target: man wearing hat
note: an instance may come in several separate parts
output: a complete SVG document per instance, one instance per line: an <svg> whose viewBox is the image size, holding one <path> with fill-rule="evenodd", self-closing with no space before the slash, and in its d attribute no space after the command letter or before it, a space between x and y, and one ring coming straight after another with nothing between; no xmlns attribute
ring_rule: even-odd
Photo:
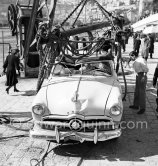
<svg viewBox="0 0 158 166"><path fill-rule="evenodd" d="M17 49L12 49L11 52L12 53L7 56L3 66L4 69L3 72L6 73L6 86L8 86L8 88L6 88L7 95L8 93L9 95L9 90L13 85L14 87L14 92L19 92L19 91L16 87L16 85L18 82L16 71L17 69L20 76L20 68L19 63L20 65L19 56L19 50Z"/></svg>

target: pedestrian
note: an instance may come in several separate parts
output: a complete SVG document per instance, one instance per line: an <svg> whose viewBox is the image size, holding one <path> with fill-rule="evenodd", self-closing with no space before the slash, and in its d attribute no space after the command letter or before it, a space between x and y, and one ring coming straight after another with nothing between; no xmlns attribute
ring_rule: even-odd
<svg viewBox="0 0 158 166"><path fill-rule="evenodd" d="M145 35L144 40L145 41L141 44L143 44L142 47L142 57L147 61L149 54L149 53L150 39L148 35Z"/></svg>
<svg viewBox="0 0 158 166"><path fill-rule="evenodd" d="M158 73L158 64L157 62L157 66L156 66L153 78L153 87L155 88L157 83ZM157 87L157 93L156 102L157 106L156 111L158 115L158 85Z"/></svg>
<svg viewBox="0 0 158 166"><path fill-rule="evenodd" d="M79 40L80 40L78 36L76 36L78 35L74 36L74 41L73 45L74 49L73 47L75 53L79 53L78 48L79 50Z"/></svg>
<svg viewBox="0 0 158 166"><path fill-rule="evenodd" d="M139 51L141 43L140 37L139 33L137 37L135 40L134 46L134 50L139 56Z"/></svg>
<svg viewBox="0 0 158 166"><path fill-rule="evenodd" d="M152 58L154 51L154 37L150 34L149 33L150 42L149 47L149 51L150 57L152 60Z"/></svg>
<svg viewBox="0 0 158 166"><path fill-rule="evenodd" d="M138 35L138 33L134 33L133 36L133 49L134 51L135 42Z"/></svg>
<svg viewBox="0 0 158 166"><path fill-rule="evenodd" d="M123 52L127 51L126 50L126 39L125 35L122 36L121 45L123 49Z"/></svg>
<svg viewBox="0 0 158 166"><path fill-rule="evenodd" d="M3 66L4 70L3 69L4 74L6 71L6 84L4 85L9 86L6 89L7 94L9 94L9 90L13 85L14 87L14 92L19 92L19 91L16 87L16 85L18 82L16 71L17 69L18 71L19 76L20 74L20 68L19 63L20 65L19 56L19 50L17 49L13 49L11 52L11 54L7 56ZM6 70L7 68L7 72Z"/></svg>
<svg viewBox="0 0 158 166"><path fill-rule="evenodd" d="M88 50L86 40L87 42L86 38L83 37L82 40L83 43L82 44L83 54L85 52L86 54Z"/></svg>
<svg viewBox="0 0 158 166"><path fill-rule="evenodd" d="M133 105L132 105L128 107L134 109L138 109L140 110L136 113L138 114L143 114L145 112L146 106L146 91L147 77L147 73L149 70L147 66L147 63L145 59L141 56L138 56L137 53L135 57L136 59L133 64L133 67L136 73L136 83L135 87L134 98Z"/></svg>

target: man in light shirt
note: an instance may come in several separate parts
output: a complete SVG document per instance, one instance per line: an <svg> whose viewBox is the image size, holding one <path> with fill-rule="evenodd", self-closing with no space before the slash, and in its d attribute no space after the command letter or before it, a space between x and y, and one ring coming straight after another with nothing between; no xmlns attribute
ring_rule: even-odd
<svg viewBox="0 0 158 166"><path fill-rule="evenodd" d="M133 65L133 67L136 73L136 83L135 87L134 98L133 105L129 106L129 108L135 109L139 109L138 113L136 114L143 114L145 112L146 106L146 91L147 77L147 73L149 70L147 66L147 63L145 59L141 56L137 57L136 58L136 59Z"/></svg>

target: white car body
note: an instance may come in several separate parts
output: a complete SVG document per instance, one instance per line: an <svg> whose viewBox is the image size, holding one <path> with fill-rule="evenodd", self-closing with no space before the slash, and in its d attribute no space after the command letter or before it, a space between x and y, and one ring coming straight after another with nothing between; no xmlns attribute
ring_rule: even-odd
<svg viewBox="0 0 158 166"><path fill-rule="evenodd" d="M62 73L61 75L52 75L47 84L41 88L34 100L32 106L32 114L34 121L34 128L30 131L30 136L34 138L38 138L55 141L59 143L60 141L75 140L82 142L87 141L94 141L95 144L98 141L103 141L119 137L121 134L121 130L119 126L123 112L122 95L121 87L117 78L117 76L113 68L113 62L110 60L103 60L99 58L91 58L85 62L77 63L82 65L85 63L91 64L96 66L100 63L109 64L108 67L110 67L110 75L101 72L100 69L94 69L89 72L93 73L84 73L81 68L77 72L77 74L72 74L66 75ZM66 71L70 71L70 67L69 69Z"/></svg>

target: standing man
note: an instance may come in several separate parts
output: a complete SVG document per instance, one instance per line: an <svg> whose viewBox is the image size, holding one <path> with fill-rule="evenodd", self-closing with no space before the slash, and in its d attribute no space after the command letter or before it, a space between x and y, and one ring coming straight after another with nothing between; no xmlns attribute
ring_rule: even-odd
<svg viewBox="0 0 158 166"><path fill-rule="evenodd" d="M133 105L132 105L128 107L134 109L138 109L140 110L136 113L139 114L143 114L145 112L146 106L146 91L147 77L147 73L149 70L147 66L147 63L143 57L142 59L142 56L137 57L139 56L136 54L136 59L133 65L133 67L136 73L136 83L135 87L134 98Z"/></svg>
<svg viewBox="0 0 158 166"><path fill-rule="evenodd" d="M135 40L134 46L134 50L139 56L139 51L141 43L140 37L139 33L137 37Z"/></svg>
<svg viewBox="0 0 158 166"><path fill-rule="evenodd" d="M145 35L144 41L145 42L141 44L143 44L142 51L142 57L147 61L149 54L149 53L150 39L148 35Z"/></svg>
<svg viewBox="0 0 158 166"><path fill-rule="evenodd" d="M158 63L157 66L156 66L153 78L153 87L155 88L157 83L158 73ZM157 106L156 111L158 115L158 85L157 87L157 93L156 102Z"/></svg>
<svg viewBox="0 0 158 166"><path fill-rule="evenodd" d="M149 51L150 57L152 60L152 58L154 51L154 38L150 33L149 36L150 40Z"/></svg>
<svg viewBox="0 0 158 166"><path fill-rule="evenodd" d="M139 34L135 33L133 35L133 49L134 51L135 42L138 35Z"/></svg>

